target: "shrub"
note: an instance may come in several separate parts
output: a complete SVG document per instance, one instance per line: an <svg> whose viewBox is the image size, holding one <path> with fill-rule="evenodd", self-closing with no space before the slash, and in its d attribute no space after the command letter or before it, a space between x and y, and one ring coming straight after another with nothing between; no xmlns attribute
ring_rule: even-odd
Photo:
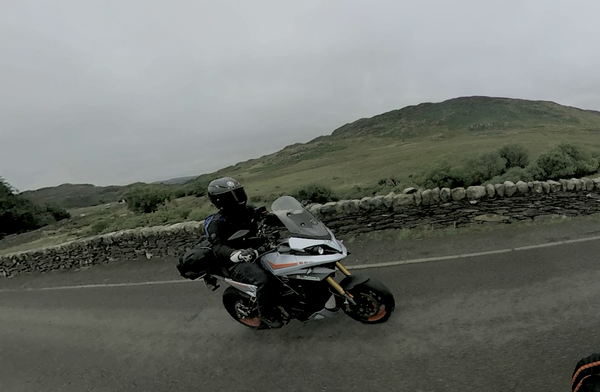
<svg viewBox="0 0 600 392"><path fill-rule="evenodd" d="M295 193L296 196L299 200L304 201L311 203L318 203L322 204L331 201L335 201L339 200L334 193L329 187L314 183L306 186Z"/></svg>
<svg viewBox="0 0 600 392"><path fill-rule="evenodd" d="M192 209L188 207L181 207L176 210L176 211L177 216L180 218L184 220L188 218L188 217L192 211Z"/></svg>
<svg viewBox="0 0 600 392"><path fill-rule="evenodd" d="M462 184L462 177L458 170L453 168L449 161L443 159L434 162L428 167L417 174L416 179L417 184L425 188L446 187L452 188Z"/></svg>
<svg viewBox="0 0 600 392"><path fill-rule="evenodd" d="M468 186L481 184L503 173L506 169L506 159L501 157L497 152L488 152L486 153L482 153L467 159L467 160L462 167L463 171L462 172L463 186Z"/></svg>
<svg viewBox="0 0 600 392"><path fill-rule="evenodd" d="M173 192L173 194L174 198L182 198L186 196L187 196L186 191L185 189L181 188L177 189Z"/></svg>
<svg viewBox="0 0 600 392"><path fill-rule="evenodd" d="M162 205L170 199L170 195L165 189L150 187L139 187L129 190L123 195L127 202L129 209L135 212L142 213L152 213L158 210L158 207Z"/></svg>
<svg viewBox="0 0 600 392"><path fill-rule="evenodd" d="M18 194L14 188L0 177L0 238L8 234L20 233L37 229L60 220L69 218L71 216L65 210L57 206L51 205L40 206L34 203L20 194Z"/></svg>
<svg viewBox="0 0 600 392"><path fill-rule="evenodd" d="M556 179L574 176L582 176L597 172L599 165L598 159L593 157L591 154L575 144L567 142L563 142L556 145L547 152L540 154L534 163L529 169L537 179L543 180L546 179Z"/></svg>
<svg viewBox="0 0 600 392"><path fill-rule="evenodd" d="M498 150L498 155L502 158L506 159L506 169L514 168L515 167L526 168L529 164L529 152L525 147L520 144L516 143L510 143L505 145Z"/></svg>
<svg viewBox="0 0 600 392"><path fill-rule="evenodd" d="M512 167L507 171L503 174L497 176L486 182L494 184L501 183L506 181L510 181L515 183L519 181L526 181L524 182L532 181L535 179L533 174L530 170L519 167Z"/></svg>
<svg viewBox="0 0 600 392"><path fill-rule="evenodd" d="M71 215L66 210L55 204L47 203L46 202L45 208L45 212L50 213L55 221L57 221L57 222L62 220L71 218Z"/></svg>
<svg viewBox="0 0 600 392"><path fill-rule="evenodd" d="M190 213L187 218L189 220L195 221L199 221L203 220L208 216L217 212L218 210L211 204L206 204L201 207L194 208Z"/></svg>
<svg viewBox="0 0 600 392"><path fill-rule="evenodd" d="M190 183L185 185L184 189L186 189L186 195L191 196L201 197L207 195L207 191L210 181L202 179L203 180L197 179Z"/></svg>
<svg viewBox="0 0 600 392"><path fill-rule="evenodd" d="M340 193L339 197L343 199L360 199L371 194L372 191L371 188L367 188L361 187L355 184L352 188L344 190Z"/></svg>
<svg viewBox="0 0 600 392"><path fill-rule="evenodd" d="M90 235L96 235L100 234L109 227L109 223L105 220L100 220L92 225L89 231Z"/></svg>

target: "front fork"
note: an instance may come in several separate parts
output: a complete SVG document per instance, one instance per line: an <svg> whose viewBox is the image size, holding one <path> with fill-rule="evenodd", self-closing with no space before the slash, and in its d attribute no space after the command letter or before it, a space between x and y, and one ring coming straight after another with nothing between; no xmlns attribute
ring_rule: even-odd
<svg viewBox="0 0 600 392"><path fill-rule="evenodd" d="M339 294L345 298L345 303L347 307L349 303L356 306L356 304L354 300L352 294L342 288L333 278L334 277L329 276L326 280ZM346 276L351 276L351 273L338 261L335 266Z"/></svg>

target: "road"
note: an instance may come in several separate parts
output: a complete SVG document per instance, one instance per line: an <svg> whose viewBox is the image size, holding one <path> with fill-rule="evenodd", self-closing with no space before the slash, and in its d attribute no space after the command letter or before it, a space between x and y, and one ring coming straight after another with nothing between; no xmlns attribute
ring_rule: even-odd
<svg viewBox="0 0 600 392"><path fill-rule="evenodd" d="M377 257L369 262L390 262L417 256L437 256L511 247L533 242L539 246L555 240L552 246L354 271L373 275L386 283L397 297L398 310L387 324L366 327L341 314L334 318L304 324L295 322L280 330L253 332L234 322L220 305L220 290L214 294L195 282L178 283L172 262L153 260L94 267L83 271L18 277L0 282L0 391L258 391L369 391L373 390L410 391L568 391L574 364L582 357L600 350L600 239L571 243L556 242L595 233L593 229L558 228L540 230L537 236L509 231L496 235L391 243L354 243L355 251L349 265L366 259L378 249ZM132 285L137 283L167 281L167 283ZM70 285L98 285L66 289Z"/></svg>

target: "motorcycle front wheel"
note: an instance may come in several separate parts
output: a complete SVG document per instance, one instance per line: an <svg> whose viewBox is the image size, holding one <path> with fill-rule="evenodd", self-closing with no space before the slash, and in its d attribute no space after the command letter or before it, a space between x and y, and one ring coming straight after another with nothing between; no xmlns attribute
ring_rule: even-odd
<svg viewBox="0 0 600 392"><path fill-rule="evenodd" d="M393 295L385 285L371 277L369 280L354 287L349 291L356 305L349 304L348 306L342 306L342 308L347 315L355 320L359 321L366 324L375 324L382 323L388 320L395 308L395 300Z"/></svg>
<svg viewBox="0 0 600 392"><path fill-rule="evenodd" d="M253 329L259 329L261 326L261 321L256 304L255 300L246 294L232 287L228 287L223 294L223 305L232 318L233 318L238 322L247 327Z"/></svg>

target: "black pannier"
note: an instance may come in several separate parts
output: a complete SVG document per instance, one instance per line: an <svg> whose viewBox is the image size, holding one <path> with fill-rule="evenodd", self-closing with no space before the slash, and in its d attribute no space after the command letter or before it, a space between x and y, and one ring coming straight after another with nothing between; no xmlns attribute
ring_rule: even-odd
<svg viewBox="0 0 600 392"><path fill-rule="evenodd" d="M210 242L206 239L199 244L199 245L183 254L179 259L177 267L182 277L193 280L202 277L209 272L210 269L215 266L216 258L212 250Z"/></svg>

